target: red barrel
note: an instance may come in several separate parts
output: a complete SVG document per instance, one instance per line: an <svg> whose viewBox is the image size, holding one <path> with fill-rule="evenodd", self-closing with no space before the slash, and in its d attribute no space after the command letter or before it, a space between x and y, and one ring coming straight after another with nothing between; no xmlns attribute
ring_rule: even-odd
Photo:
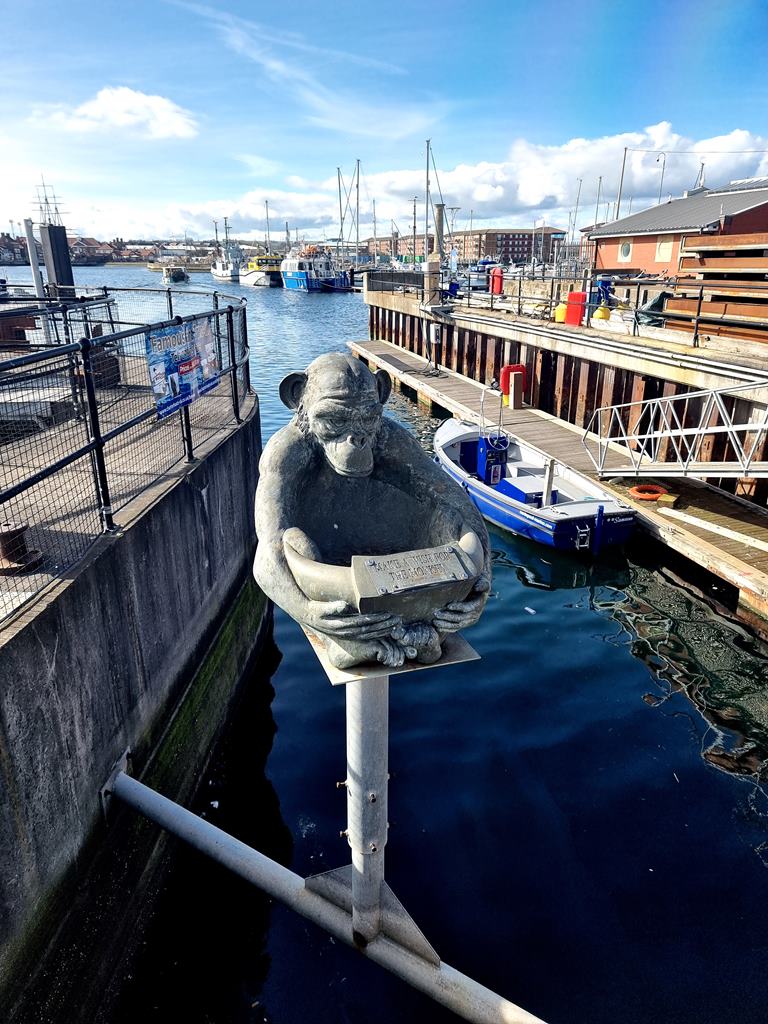
<svg viewBox="0 0 768 1024"><path fill-rule="evenodd" d="M527 370L524 364L509 364L502 367L500 373L500 388L503 394L508 396L510 392L510 378L512 373L519 372L522 376L522 388L524 392L527 387Z"/></svg>
<svg viewBox="0 0 768 1024"><path fill-rule="evenodd" d="M572 291L567 298L567 307L565 317L565 323L573 325L580 325L584 317L587 301L587 293L584 291Z"/></svg>
<svg viewBox="0 0 768 1024"><path fill-rule="evenodd" d="M493 295L501 295L503 292L503 269L500 267L493 267L490 271L489 291Z"/></svg>

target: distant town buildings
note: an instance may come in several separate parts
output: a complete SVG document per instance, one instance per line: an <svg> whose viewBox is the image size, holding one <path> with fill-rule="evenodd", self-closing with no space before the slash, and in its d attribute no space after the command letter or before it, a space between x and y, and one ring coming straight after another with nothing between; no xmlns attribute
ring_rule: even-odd
<svg viewBox="0 0 768 1024"><path fill-rule="evenodd" d="M509 264L527 263L534 259L544 263L553 262L566 239L566 231L546 225L538 228L487 228L446 232L444 239L444 246L446 253L455 246L459 262L472 262L485 257ZM392 257L394 251L397 260L411 261L414 248L414 235L393 235L376 239L367 239L368 253ZM424 258L424 234L417 233L415 239L416 261ZM434 237L430 234L427 239L431 251L434 246Z"/></svg>

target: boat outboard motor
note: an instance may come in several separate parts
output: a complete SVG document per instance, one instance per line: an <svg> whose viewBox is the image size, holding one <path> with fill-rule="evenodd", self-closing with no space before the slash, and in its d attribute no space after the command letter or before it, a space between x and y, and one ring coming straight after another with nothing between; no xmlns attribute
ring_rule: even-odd
<svg viewBox="0 0 768 1024"><path fill-rule="evenodd" d="M481 435L478 442L477 475L487 486L496 486L504 477L508 458L509 438L503 434L493 434Z"/></svg>

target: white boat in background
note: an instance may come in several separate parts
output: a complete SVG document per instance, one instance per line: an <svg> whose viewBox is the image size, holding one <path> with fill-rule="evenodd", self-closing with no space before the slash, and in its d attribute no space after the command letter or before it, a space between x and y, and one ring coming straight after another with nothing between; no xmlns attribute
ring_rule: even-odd
<svg viewBox="0 0 768 1024"><path fill-rule="evenodd" d="M242 255L240 248L229 241L227 217L224 218L225 240L223 248L219 246L218 237L217 222L214 221L216 239L217 255L211 267L211 275L218 280L233 282L238 282L240 278L240 270Z"/></svg>

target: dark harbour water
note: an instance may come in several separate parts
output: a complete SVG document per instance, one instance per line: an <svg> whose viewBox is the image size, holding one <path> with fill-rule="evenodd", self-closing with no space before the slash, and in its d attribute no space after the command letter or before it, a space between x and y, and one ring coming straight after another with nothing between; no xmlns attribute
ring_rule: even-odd
<svg viewBox="0 0 768 1024"><path fill-rule="evenodd" d="M768 648L675 582L648 541L595 563L554 555L511 535L493 532L494 588L485 615L467 637L483 657L479 662L392 681L388 881L444 960L554 1024L766 1024L768 1014ZM117 1024L178 1019L194 1024L294 1024L455 1020L452 1014L180 844L176 867L161 897L144 950L112 1020ZM252 680L202 787L197 811L306 876L347 862L344 795L334 785L344 774L344 693L328 684L298 627L277 611L274 658ZM248 289L254 382L260 394L265 439L288 418L275 396L278 380L322 352L366 335L367 316L359 296L299 296L278 290ZM398 397L390 408L428 443L434 424ZM124 272L155 281L146 271L78 271L78 279L116 282Z"/></svg>

